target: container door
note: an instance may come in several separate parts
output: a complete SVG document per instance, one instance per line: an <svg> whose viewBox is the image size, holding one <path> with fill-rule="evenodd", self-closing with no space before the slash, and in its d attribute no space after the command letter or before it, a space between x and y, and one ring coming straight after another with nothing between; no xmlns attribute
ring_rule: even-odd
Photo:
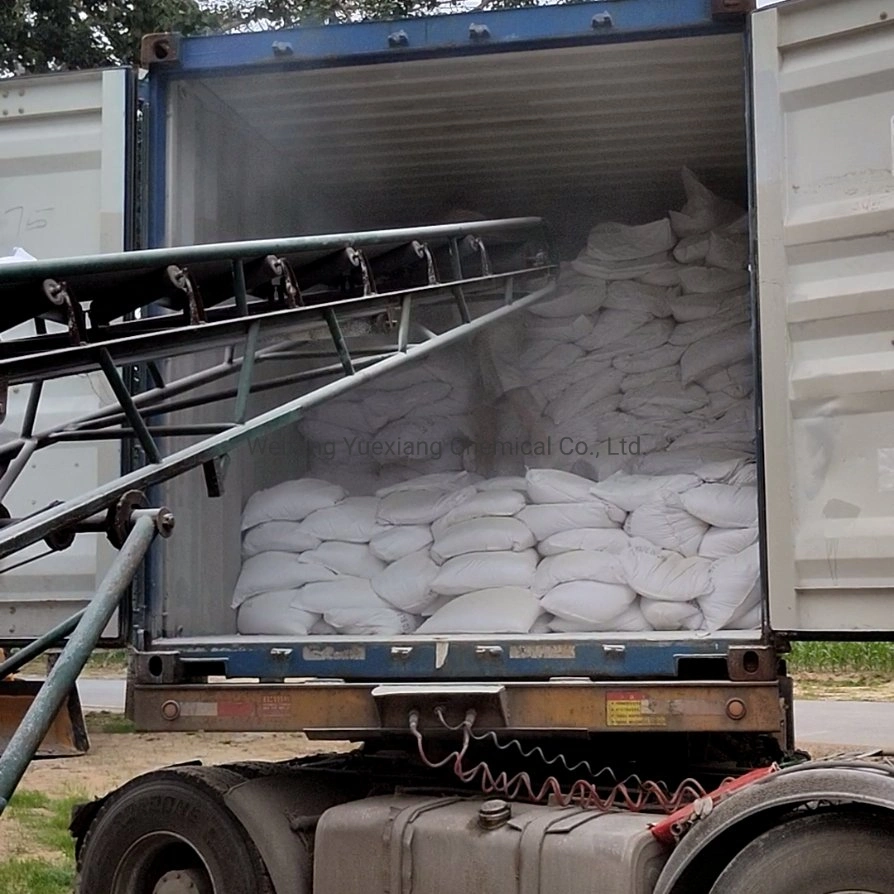
<svg viewBox="0 0 894 894"><path fill-rule="evenodd" d="M0 82L0 256L19 246L38 259L124 251L129 173L129 135L132 107L133 74L125 69L16 78ZM23 560L48 552L42 544L0 562L0 643L37 636L87 603L115 554L102 535L79 535L69 549L17 567ZM59 444L37 452L2 502L14 516L26 515L54 501L67 499L119 474L122 453L117 442ZM41 397L35 431L46 429L77 412L89 412L112 398L103 378L81 376L47 382ZM11 388L7 417L0 427L0 438L9 439L19 434L30 386ZM34 331L29 326L2 336L13 337ZM118 620L107 627L106 636L117 636Z"/></svg>
<svg viewBox="0 0 894 894"><path fill-rule="evenodd" d="M894 628L894 168L894 7L882 0L792 0L752 16L755 181L770 624L775 630L815 634L891 632Z"/></svg>

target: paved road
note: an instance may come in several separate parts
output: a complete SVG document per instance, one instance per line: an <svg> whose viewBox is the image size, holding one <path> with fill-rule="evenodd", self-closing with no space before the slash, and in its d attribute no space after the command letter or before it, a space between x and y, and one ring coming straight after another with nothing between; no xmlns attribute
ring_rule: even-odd
<svg viewBox="0 0 894 894"><path fill-rule="evenodd" d="M894 703L882 702L814 701L797 701L795 705L795 726L798 742L803 743L882 748L894 752ZM82 704L85 709L121 712L124 708L124 684L122 680L104 679L82 679L78 684Z"/></svg>
<svg viewBox="0 0 894 894"><path fill-rule="evenodd" d="M894 702L810 701L796 701L794 723L798 743L827 744L861 747L882 748L894 752Z"/></svg>
<svg viewBox="0 0 894 894"><path fill-rule="evenodd" d="M125 685L123 680L117 679L99 679L90 678L79 680L78 685L79 694L83 710L102 710L119 713L124 711L125 697Z"/></svg>

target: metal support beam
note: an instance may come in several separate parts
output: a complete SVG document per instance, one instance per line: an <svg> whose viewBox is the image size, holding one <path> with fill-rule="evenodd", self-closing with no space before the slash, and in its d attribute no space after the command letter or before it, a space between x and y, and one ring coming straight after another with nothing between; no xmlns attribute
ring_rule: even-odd
<svg viewBox="0 0 894 894"><path fill-rule="evenodd" d="M121 550L83 614L38 694L0 758L0 814L4 811L28 765L38 749L55 717L100 638L103 630L114 613L125 589L129 584L150 546L157 532L156 522L152 518L142 517L137 519Z"/></svg>
<svg viewBox="0 0 894 894"><path fill-rule="evenodd" d="M103 347L99 353L99 363L128 420L135 431L138 439L147 456L151 462L156 463L161 461L161 454L143 419L133 401L133 397L129 392L112 360L108 351Z"/></svg>
<svg viewBox="0 0 894 894"><path fill-rule="evenodd" d="M31 661L38 657L70 634L77 626L86 610L82 609L41 636L20 649L16 653L0 663L0 681L20 670Z"/></svg>
<svg viewBox="0 0 894 894"><path fill-rule="evenodd" d="M554 281L507 306L501 306L463 325L436 336L404 353L399 353L360 369L355 368L353 375L343 377L267 411L228 431L208 438L164 458L155 464L137 470L59 505L50 507L0 531L0 559L45 537L60 526L70 525L107 507L130 489L142 490L183 473L231 451L241 442L257 438L293 424L302 418L307 409L321 404L376 378L443 347L463 340L478 331L528 307L555 291Z"/></svg>

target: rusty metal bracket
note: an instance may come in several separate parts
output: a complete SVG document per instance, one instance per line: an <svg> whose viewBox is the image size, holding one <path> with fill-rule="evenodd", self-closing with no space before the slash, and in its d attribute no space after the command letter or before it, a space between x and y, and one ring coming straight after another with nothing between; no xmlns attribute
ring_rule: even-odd
<svg viewBox="0 0 894 894"><path fill-rule="evenodd" d="M426 261L427 281L429 285L434 285L440 282L434 259L431 250L427 244L419 241L413 241L412 246L414 251L418 257Z"/></svg>
<svg viewBox="0 0 894 894"><path fill-rule="evenodd" d="M476 236L469 236L469 243L473 249L478 252L482 270L481 271L482 276L492 276L492 269L489 256L483 240Z"/></svg>
<svg viewBox="0 0 894 894"><path fill-rule="evenodd" d="M175 265L169 265L166 269L166 275L170 283L183 295L184 305L183 310L189 325L196 325L207 322L205 310L198 287L196 283L186 267L179 267Z"/></svg>
<svg viewBox="0 0 894 894"><path fill-rule="evenodd" d="M772 646L754 645L752 646L729 646L727 657L729 679L734 682L764 682L776 680L779 676L778 664L776 651Z"/></svg>
<svg viewBox="0 0 894 894"><path fill-rule="evenodd" d="M65 283L61 283L51 279L46 279L43 284L43 291L50 303L62 309L64 313L70 341L72 345L85 345L85 336L86 326L83 312L80 304L73 300Z"/></svg>
<svg viewBox="0 0 894 894"><path fill-rule="evenodd" d="M181 35L175 32L155 33L147 34L142 38L140 52L140 60L142 68L147 68L155 64L170 64L179 62Z"/></svg>
<svg viewBox="0 0 894 894"><path fill-rule="evenodd" d="M360 270L362 281L363 295L367 296L376 292L374 278L368 262L365 256L362 252L351 247L346 248L346 254L351 264Z"/></svg>
<svg viewBox="0 0 894 894"><path fill-rule="evenodd" d="M739 19L747 15L755 10L756 6L755 0L712 0L711 5L711 12L713 20L722 20Z"/></svg>

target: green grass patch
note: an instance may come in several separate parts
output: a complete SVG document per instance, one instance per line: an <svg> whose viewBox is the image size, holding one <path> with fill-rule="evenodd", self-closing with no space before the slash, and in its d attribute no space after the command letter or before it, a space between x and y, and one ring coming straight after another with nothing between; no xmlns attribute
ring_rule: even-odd
<svg viewBox="0 0 894 894"><path fill-rule="evenodd" d="M126 670L127 666L128 655L127 650L121 649L113 650L97 650L92 653L85 668L98 671L103 670L107 670L119 672Z"/></svg>
<svg viewBox="0 0 894 894"><path fill-rule="evenodd" d="M108 712L92 712L85 715L88 733L100 733L123 734L133 733L135 729L134 723L122 715Z"/></svg>
<svg viewBox="0 0 894 894"><path fill-rule="evenodd" d="M57 866L38 860L13 858L0 865L0 889L6 894L71 894L74 881L74 866Z"/></svg>
<svg viewBox="0 0 894 894"><path fill-rule="evenodd" d="M874 642L797 642L792 644L792 651L789 657L789 665L791 673L849 673L894 674L894 643Z"/></svg>
<svg viewBox="0 0 894 894"><path fill-rule="evenodd" d="M73 806L88 800L86 796L73 794L60 798L52 798L40 792L21 790L14 795L3 819L16 824L26 832L29 846L41 854L41 858L29 856L14 857L0 864L0 890L6 894L70 894L75 876L74 843L68 830Z"/></svg>

